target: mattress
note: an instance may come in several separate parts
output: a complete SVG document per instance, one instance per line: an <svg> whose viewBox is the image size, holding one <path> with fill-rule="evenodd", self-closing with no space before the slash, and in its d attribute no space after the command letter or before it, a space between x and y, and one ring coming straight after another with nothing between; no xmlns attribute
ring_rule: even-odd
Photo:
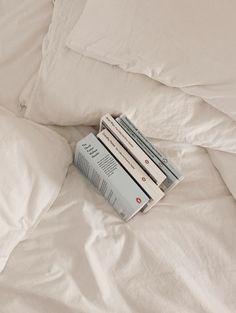
<svg viewBox="0 0 236 313"><path fill-rule="evenodd" d="M27 231L17 241L0 270L0 312L5 313L19 312L40 313L158 313L231 313L236 311L236 190L236 123L227 110L218 110L211 104L196 96L187 94L175 87L170 87L138 73L129 73L113 65L89 58L80 51L75 51L66 45L67 37L75 25L77 31L79 19L86 4L86 0L56 0L49 32L43 40L43 34L49 26L54 1L45 1L39 6L42 16L27 34L34 33L37 38L27 41L27 46L38 52L31 54L30 66L26 67L24 51L23 63L18 63L17 50L3 61L3 71L7 70L10 78L16 62L21 69L24 79L14 85L18 88L10 92L10 87L0 89L0 104L14 113L0 108L1 130L0 150L6 156L0 166L0 171L9 179L6 187L1 179L0 224L3 220L10 228L19 227ZM123 222L112 208L72 163L71 157L77 142L91 132L96 134L101 113L108 112L112 114L120 113L120 109L127 114L158 148L162 150L183 173L185 179L146 214L140 213L127 223ZM20 6L8 5L17 12L38 9L28 0L24 0ZM27 107L28 114L19 119L19 104ZM17 14L6 14L12 22ZM9 115L9 120L14 120L14 128L7 120ZM88 22L83 16L83 28ZM30 121L30 109L35 122ZM104 12L98 11L98 16L102 17ZM16 127L23 125L24 132ZM11 146L11 156L6 153ZM2 252L4 246L0 246L0 259ZM26 22L32 20L26 14ZM94 5L89 0L89 9ZM65 72L65 77L56 74ZM52 187L57 191L51 195ZM77 76L82 84L77 84ZM23 159L22 167L18 164Z"/></svg>

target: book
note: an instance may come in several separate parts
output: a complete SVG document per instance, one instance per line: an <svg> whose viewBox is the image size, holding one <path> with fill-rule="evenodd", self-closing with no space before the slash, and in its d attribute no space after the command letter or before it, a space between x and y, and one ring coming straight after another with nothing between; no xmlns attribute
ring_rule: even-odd
<svg viewBox="0 0 236 313"><path fill-rule="evenodd" d="M77 143L75 153L75 164L81 171L92 183L97 189L109 202L121 217L126 221L130 220L138 212L146 207L150 200L150 198L135 181L124 169L116 159L103 144L99 141L97 137L91 133L87 136Z"/></svg>
<svg viewBox="0 0 236 313"><path fill-rule="evenodd" d="M101 118L100 125L100 129L96 137L92 133L77 143L75 153L75 157L74 161L76 165L81 171L107 200L124 221L128 221L139 212L146 213L155 205L175 186L184 178L180 172L161 151L154 146L149 141L138 129L124 114L114 119L110 114L106 114Z"/></svg>
<svg viewBox="0 0 236 313"><path fill-rule="evenodd" d="M179 170L175 167L167 157L166 155L165 155L146 138L139 130L128 118L125 114L122 114L119 118L126 123L127 126L129 126L129 128L135 131L141 140L165 166L174 174L176 178L180 179L183 177Z"/></svg>
<svg viewBox="0 0 236 313"><path fill-rule="evenodd" d="M182 178L182 174L180 172L177 168L177 167L173 165L166 155L165 155L152 144L139 130L128 118L125 114L123 114L118 118L121 120L132 130L137 134L140 139L150 150L164 165L166 167L174 174L177 179L181 179Z"/></svg>
<svg viewBox="0 0 236 313"><path fill-rule="evenodd" d="M126 132L139 146L150 158L160 169L166 176L166 178L160 186L161 189L166 192L172 189L177 184L181 181L183 177L177 168L173 166L166 156L165 156L151 144L147 138L137 129L125 115L122 115L116 119L120 125Z"/></svg>
<svg viewBox="0 0 236 313"><path fill-rule="evenodd" d="M161 190L140 166L130 155L123 147L107 129L104 129L97 135L98 139L102 142L111 153L120 163L125 169L132 177L143 190L147 193L150 198L149 202L143 211L146 213L148 211L165 195Z"/></svg>
<svg viewBox="0 0 236 313"><path fill-rule="evenodd" d="M161 184L166 178L166 176L158 167L149 157L137 144L127 133L119 124L110 114L107 114L101 118L100 127L100 132L105 128L109 130L110 132L117 140L128 152L136 161L146 172L152 179L157 185L162 185Z"/></svg>

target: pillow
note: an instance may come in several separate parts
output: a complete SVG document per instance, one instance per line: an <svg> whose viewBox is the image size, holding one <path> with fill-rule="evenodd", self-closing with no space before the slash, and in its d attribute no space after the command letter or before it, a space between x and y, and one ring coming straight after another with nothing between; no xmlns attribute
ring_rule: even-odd
<svg viewBox="0 0 236 313"><path fill-rule="evenodd" d="M16 113L20 113L19 100L19 96L26 84L39 67L41 59L41 49L43 38L47 31L50 22L53 6L51 0L0 0L0 44L1 42L0 53L0 105L3 106Z"/></svg>
<svg viewBox="0 0 236 313"><path fill-rule="evenodd" d="M183 0L179 1L171 0L106 0L98 1L88 0L84 12L74 28L68 40L68 45L73 49L85 55L114 65L118 65L126 71L144 74L169 86L178 87L190 94L198 96L229 115L236 120L236 37L235 32L236 26L235 11L236 13L236 1L204 0Z"/></svg>
<svg viewBox="0 0 236 313"><path fill-rule="evenodd" d="M25 93L22 97L22 101L27 105L25 117L44 124L65 125L97 125L101 116L108 112L112 114L126 113L132 120L147 136L170 140L199 144L221 150L227 146L227 151L235 151L236 147L233 138L236 133L236 124L229 118L214 109L199 98L188 95L177 88L168 87L143 75L128 73L116 67L83 56L67 48L66 44L67 38L83 10L85 2L84 0L56 0L52 20L49 32L44 43L42 61L36 81L29 84L35 84L32 92ZM218 132L215 131L217 125Z"/></svg>
<svg viewBox="0 0 236 313"><path fill-rule="evenodd" d="M29 232L40 220L42 213L49 209L52 204L57 197L72 159L71 149L65 140L53 131L43 126L36 125L32 122L18 118L0 108L0 214L0 273L5 266L10 254L17 244L26 237Z"/></svg>

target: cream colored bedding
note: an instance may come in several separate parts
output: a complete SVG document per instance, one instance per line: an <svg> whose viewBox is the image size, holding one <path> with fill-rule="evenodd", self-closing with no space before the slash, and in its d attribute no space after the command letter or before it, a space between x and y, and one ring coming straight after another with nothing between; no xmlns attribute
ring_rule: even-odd
<svg viewBox="0 0 236 313"><path fill-rule="evenodd" d="M185 180L153 209L146 215L140 214L127 224L123 223L113 210L73 165L71 167L60 194L53 206L43 217L41 222L29 238L15 249L4 272L0 277L0 295L1 311L5 313L12 312L62 313L66 312L117 313L195 312L232 313L236 308L235 296L236 288L235 264L236 252L234 239L236 235L236 203L213 164L206 150L197 146L164 141L155 142L180 165L185 175Z"/></svg>
<svg viewBox="0 0 236 313"><path fill-rule="evenodd" d="M236 124L234 120L199 98L188 95L176 88L167 87L142 75L127 73L118 68L89 59L65 46L66 39L82 12L84 0L56 0L53 20L48 34L44 41L42 62L36 79L32 80L21 95L21 105L27 105L27 117L46 124L58 124L50 127L70 143L72 150L76 142L90 132L97 132L90 125L98 125L99 118L103 112L117 113L125 112L137 125L182 171L185 179L146 215L139 214L128 223L124 222L72 164L65 179L57 179L60 173L56 166L60 158L50 154L50 149L62 156L69 147L61 137L48 135L40 153L46 169L48 165L44 157L51 161L50 169L56 169L53 181L61 191L52 206L37 221L37 226L12 252L4 270L0 275L0 313L24 312L29 313L183 313L232 313L236 311L236 169ZM35 188L24 196L32 199L43 188L41 200L51 193L51 186L46 179L50 173L49 169L38 173L47 181L41 184L34 184ZM26 211L35 214L38 208L29 202ZM27 178L34 177L26 155L25 167L29 169ZM37 126L38 136L47 133L48 129ZM22 137L22 142L34 134L29 131ZM15 155L17 165L19 150L17 140ZM63 143L58 152L54 146L58 141ZM24 180L21 185L30 188L31 182ZM0 220L3 215L3 201L0 205ZM37 138L31 142L33 146L39 142ZM8 62L14 67L14 57ZM70 161L63 165L64 173ZM19 213L23 206L19 199ZM1 174L6 169L0 164ZM81 7L81 12L72 10ZM67 16L73 17L73 23ZM31 157L36 152L34 147ZM19 83L18 88L24 87Z"/></svg>

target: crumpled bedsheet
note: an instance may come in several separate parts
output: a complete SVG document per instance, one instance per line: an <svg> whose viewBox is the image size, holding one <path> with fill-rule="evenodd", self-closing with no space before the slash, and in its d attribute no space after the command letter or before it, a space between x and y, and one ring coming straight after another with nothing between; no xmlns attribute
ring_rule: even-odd
<svg viewBox="0 0 236 313"><path fill-rule="evenodd" d="M1 312L64 313L80 312L93 313L155 313L159 312L170 313L182 312L191 313L233 313L236 309L236 248L235 244L236 232L236 204L230 189L234 185L226 178L229 172L214 158L211 151L196 145L157 139L153 140L181 169L186 178L154 208L147 215L139 214L128 223L124 223L104 199L72 164L58 198L50 210L43 217L41 222L28 239L21 243L14 251L4 272L0 276L0 294ZM86 128L84 128L77 138L86 135ZM230 155L235 165L235 153ZM76 131L71 129L73 140ZM235 179L235 171L233 167L231 171ZM70 131L66 130L66 135L68 139ZM62 135L64 128L58 128ZM92 130L88 128L87 133Z"/></svg>

